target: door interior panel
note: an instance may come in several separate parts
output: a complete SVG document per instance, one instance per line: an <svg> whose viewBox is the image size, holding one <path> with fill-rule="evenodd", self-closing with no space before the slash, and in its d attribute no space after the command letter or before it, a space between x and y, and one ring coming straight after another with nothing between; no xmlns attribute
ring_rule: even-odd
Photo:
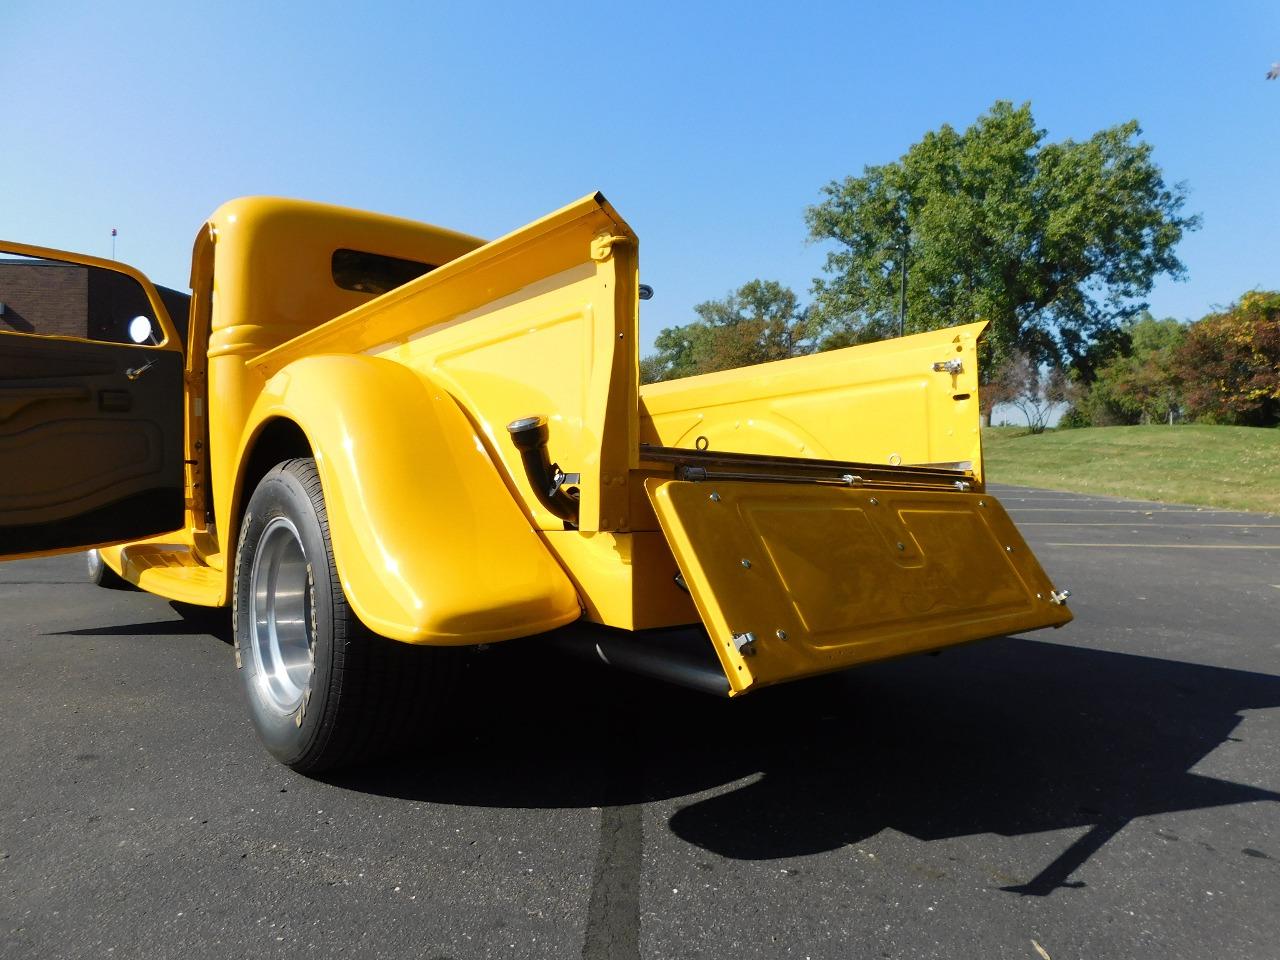
<svg viewBox="0 0 1280 960"><path fill-rule="evenodd" d="M179 350L0 333L0 554L19 554L135 539L183 526L183 357Z"/></svg>

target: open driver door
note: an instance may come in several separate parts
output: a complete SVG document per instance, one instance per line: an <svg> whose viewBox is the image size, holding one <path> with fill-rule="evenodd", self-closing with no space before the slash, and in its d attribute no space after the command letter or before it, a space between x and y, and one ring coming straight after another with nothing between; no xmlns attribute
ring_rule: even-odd
<svg viewBox="0 0 1280 960"><path fill-rule="evenodd" d="M184 525L184 363L182 343L157 289L139 271L112 261L0 240L0 559L64 552L130 541L178 529Z"/></svg>

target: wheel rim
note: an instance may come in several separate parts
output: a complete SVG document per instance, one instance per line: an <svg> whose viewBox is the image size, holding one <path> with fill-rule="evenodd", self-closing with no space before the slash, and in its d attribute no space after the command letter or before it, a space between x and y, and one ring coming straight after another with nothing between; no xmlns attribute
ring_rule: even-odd
<svg viewBox="0 0 1280 960"><path fill-rule="evenodd" d="M281 713L289 713L297 709L306 697L313 673L314 643L311 619L312 605L311 586L306 559L296 527L285 517L274 517L266 526L259 541L252 568L250 596L250 638L256 670L256 681L266 701Z"/></svg>

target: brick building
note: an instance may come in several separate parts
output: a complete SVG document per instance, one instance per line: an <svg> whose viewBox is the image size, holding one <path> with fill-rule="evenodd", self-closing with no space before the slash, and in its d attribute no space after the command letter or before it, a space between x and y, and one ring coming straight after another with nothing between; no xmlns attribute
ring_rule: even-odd
<svg viewBox="0 0 1280 960"><path fill-rule="evenodd" d="M34 334L66 336L113 342L131 342L128 333L129 321L140 315L155 320L143 288L131 278L109 270L58 261L33 258L0 258L0 330ZM162 300L184 341L189 300L187 295L162 287L157 287Z"/></svg>

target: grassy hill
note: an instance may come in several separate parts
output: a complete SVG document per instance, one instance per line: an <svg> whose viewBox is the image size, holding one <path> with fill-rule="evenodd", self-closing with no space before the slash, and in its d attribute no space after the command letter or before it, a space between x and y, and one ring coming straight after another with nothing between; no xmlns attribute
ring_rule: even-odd
<svg viewBox="0 0 1280 960"><path fill-rule="evenodd" d="M1160 425L1060 430L1033 436L1018 428L997 427L982 431L988 481L1191 504L1280 513L1280 429L1195 425L1159 426Z"/></svg>

